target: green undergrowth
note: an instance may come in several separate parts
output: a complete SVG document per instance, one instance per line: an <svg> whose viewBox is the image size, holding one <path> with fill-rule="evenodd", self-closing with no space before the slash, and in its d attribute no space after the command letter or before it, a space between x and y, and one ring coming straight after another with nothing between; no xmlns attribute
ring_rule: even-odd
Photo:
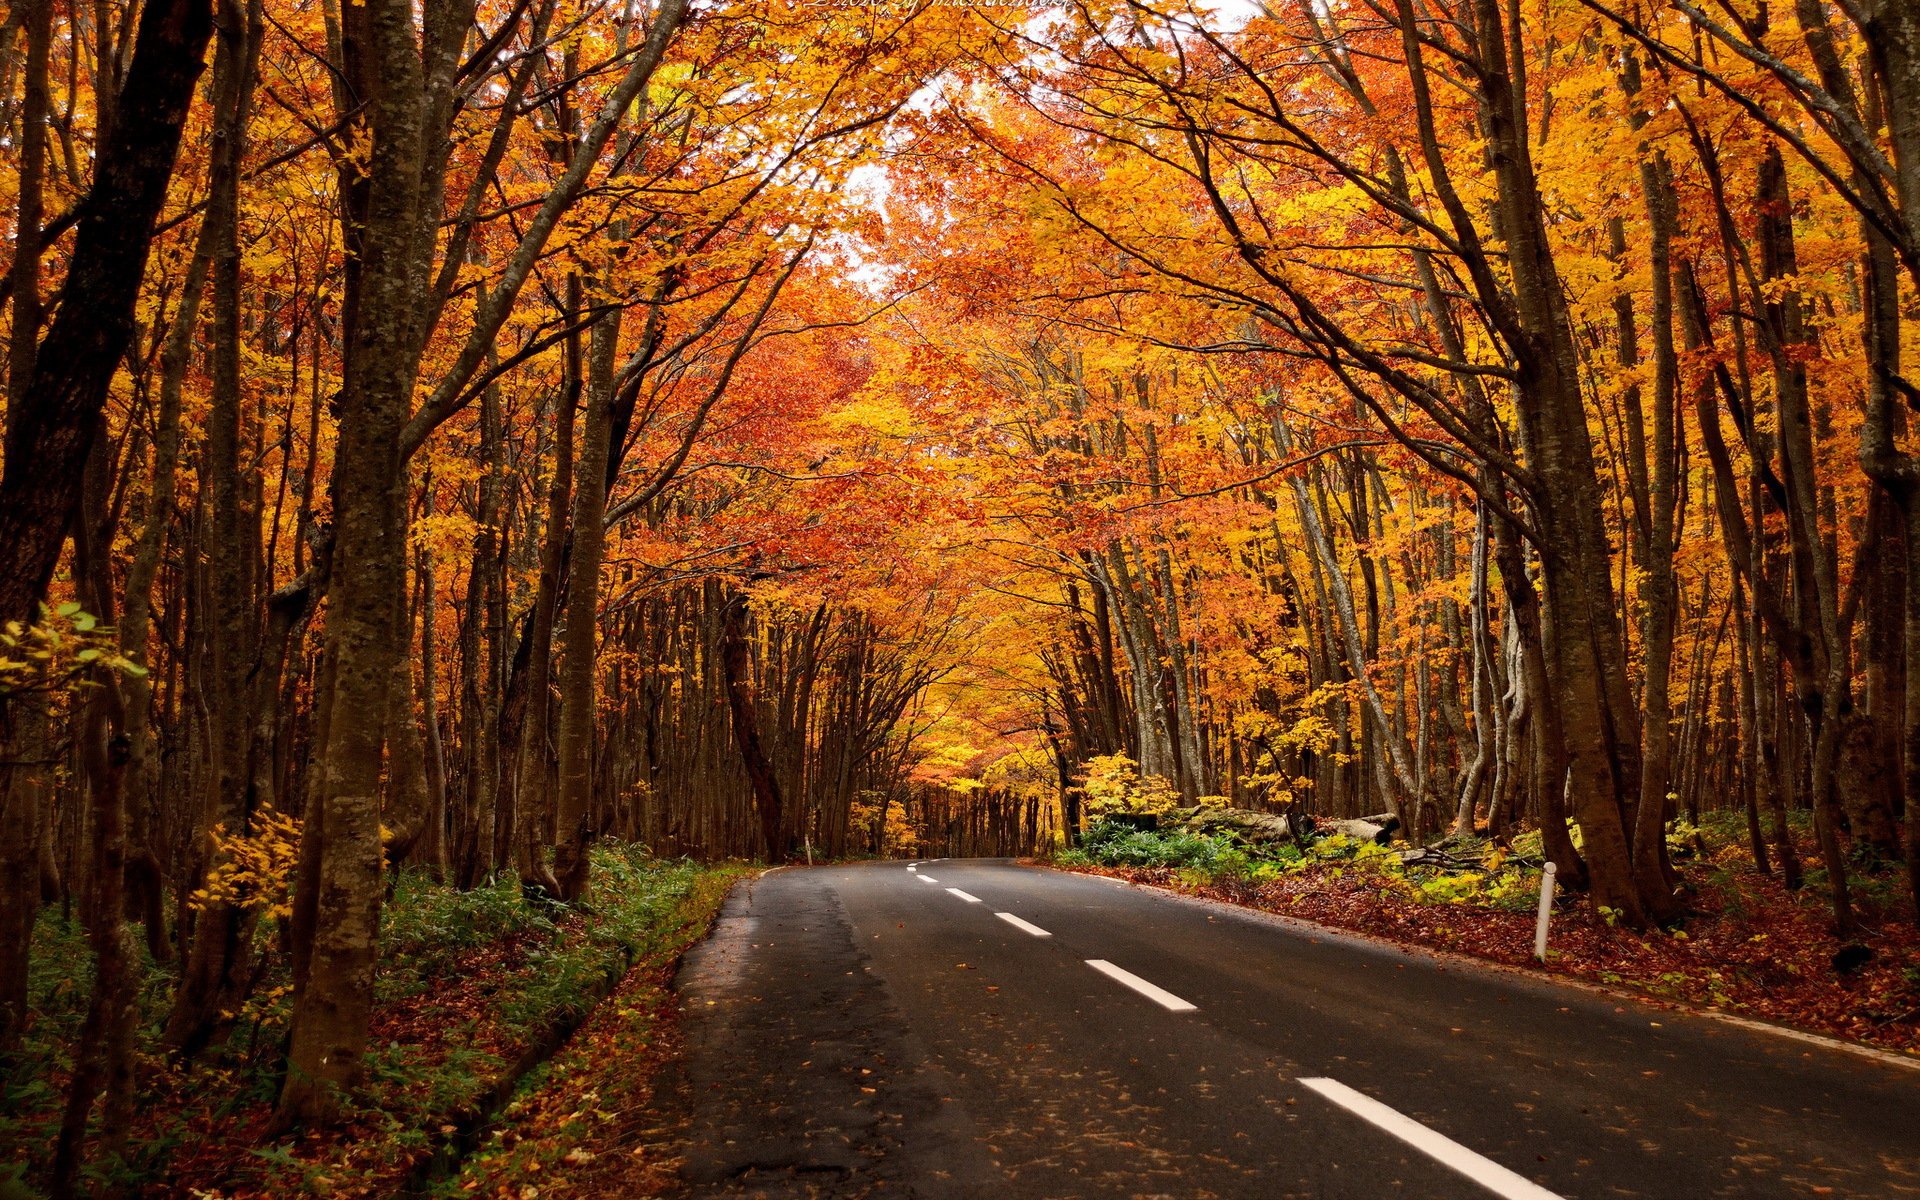
<svg viewBox="0 0 1920 1200"><path fill-rule="evenodd" d="M650 1154L642 1114L649 1112L657 1069L670 1050L669 987L679 955L704 934L744 867L711 871L699 880L681 906L682 923L662 935L558 1054L526 1075L496 1120L476 1134L474 1151L428 1189L433 1196L653 1195L672 1179L671 1165Z"/></svg>
<svg viewBox="0 0 1920 1200"><path fill-rule="evenodd" d="M1679 880L1680 920L1664 928L1631 928L1618 912L1565 892L1552 926L1545 969L1639 992L1660 1001L1717 1008L1908 1053L1920 1053L1920 943L1904 866L1856 842L1846 847L1857 924L1843 935L1833 927L1816 837L1806 813L1789 813L1787 829L1805 878L1796 890L1782 877L1770 827L1766 871L1751 852L1744 813L1712 812L1668 825L1667 842ZM1064 867L1107 871L1221 901L1254 907L1397 942L1474 955L1511 965L1534 966L1535 909L1542 874L1540 832L1519 833L1504 847L1479 839L1450 838L1417 851L1335 837L1272 848L1179 831L1145 832L1096 824L1077 849L1055 858Z"/></svg>
<svg viewBox="0 0 1920 1200"><path fill-rule="evenodd" d="M96 1165L99 1183L133 1195L395 1195L467 1133L616 986L629 967L687 942L689 924L711 920L713 888L730 882L739 869L652 858L641 846L608 842L595 847L590 894L571 907L525 894L511 877L465 892L410 872L401 874L383 911L381 954L365 1080L346 1098L347 1117L340 1129L272 1143L264 1136L278 1086L291 1003L282 931L263 921L253 934L260 965L252 992L220 1044L190 1065L169 1064L158 1042L172 993L173 969L139 958L143 977L137 1038L135 1123L125 1154ZM44 1149L53 1139L90 990L90 962L79 921L49 909L35 929L30 1020L21 1051L0 1075L0 1196L14 1173L28 1186L43 1181Z"/></svg>
<svg viewBox="0 0 1920 1200"><path fill-rule="evenodd" d="M1085 832L1078 847L1060 852L1054 860L1064 866L1173 870L1181 883L1195 887L1235 884L1257 886L1294 876L1311 875L1377 889L1383 899L1395 897L1422 904L1468 905L1516 912L1529 911L1537 901L1544 861L1541 833L1536 830L1520 833L1503 845L1482 837L1450 836L1411 859L1404 844L1383 845L1341 834L1310 838L1301 842L1247 842L1231 832L1197 833L1179 828L1144 830L1120 822L1098 821ZM1703 830L1678 820L1666 831L1670 851L1677 860L1691 859L1702 842ZM1716 826L1710 833L1724 843L1724 831Z"/></svg>
<svg viewBox="0 0 1920 1200"><path fill-rule="evenodd" d="M1089 827L1078 847L1058 853L1055 862L1068 867L1168 868L1187 886L1204 887L1231 883L1254 886L1309 873L1361 882L1382 892L1425 904L1464 904L1523 910L1534 901L1539 888L1538 834L1507 849L1479 839L1450 839L1439 862L1404 863L1399 847L1384 846L1345 835L1332 835L1298 843L1249 843L1229 834L1201 834L1180 829L1144 830L1104 820Z"/></svg>

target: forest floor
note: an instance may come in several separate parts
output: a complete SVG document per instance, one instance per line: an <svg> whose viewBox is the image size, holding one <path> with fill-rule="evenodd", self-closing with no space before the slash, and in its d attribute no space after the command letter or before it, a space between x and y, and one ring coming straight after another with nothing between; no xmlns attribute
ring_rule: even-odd
<svg viewBox="0 0 1920 1200"><path fill-rule="evenodd" d="M138 1049L134 1123L125 1152L100 1172L102 1181L137 1195L219 1198L484 1194L456 1172L473 1151L485 1162L497 1156L496 1119L539 1121L539 1104L513 1098L544 1095L548 1083L607 1049L598 1040L604 1014L639 1043L617 1048L636 1079L651 1015L668 1001L664 985L683 950L703 935L741 868L655 860L636 847L606 845L596 849L594 886L587 902L570 909L527 901L513 880L466 892L404 875L383 915L382 953L367 1082L351 1097L345 1125L322 1135L278 1140L268 1135L287 1014L284 957L263 929L255 938L265 964L253 996L219 1048L190 1066L170 1063L157 1043L172 983L170 970L148 965ZM72 969L88 957L79 923L50 912L36 932L32 1026L15 1069L0 1079L0 1196L42 1183L72 1064L66 1056L86 1007L89 983ZM538 1174L544 1144L556 1159L569 1147L537 1135L513 1138L526 1178ZM593 1120L591 1108L568 1119Z"/></svg>
<svg viewBox="0 0 1920 1200"><path fill-rule="evenodd" d="M1807 875L1803 887L1790 892L1777 876L1759 873L1735 828L1711 824L1700 832L1705 851L1678 860L1688 914L1675 930L1640 932L1613 925L1580 898L1563 895L1552 922L1549 956L1544 968L1533 957L1537 882L1496 903L1426 898L1445 889L1412 887L1390 866L1351 859L1300 862L1283 872L1220 871L1174 866L1118 866L1068 860L1052 864L1266 911L1403 944L1426 947L1627 990L1657 1002L1718 1010L1907 1054L1920 1055L1920 933L1902 866L1888 863L1849 874L1860 927L1847 939L1835 937L1825 881L1810 830L1798 830Z"/></svg>

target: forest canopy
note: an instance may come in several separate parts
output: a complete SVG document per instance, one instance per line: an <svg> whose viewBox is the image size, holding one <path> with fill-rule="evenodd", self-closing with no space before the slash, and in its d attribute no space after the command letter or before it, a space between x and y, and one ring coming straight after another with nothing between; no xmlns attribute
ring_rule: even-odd
<svg viewBox="0 0 1920 1200"><path fill-rule="evenodd" d="M1535 833L1563 883L1632 928L1684 918L1669 833L1705 811L1735 814L1756 869L1821 886L1840 934L1860 919L1852 881L1900 863L1920 899L1920 465L1906 337L1920 331L1920 14L1909 2L1514 0L1082 0L1050 5L728 3L709 0L16 0L0 28L0 222L7 224L5 432L0 500L0 1055L20 1045L37 913L77 904L96 968L55 1175L71 1188L99 1101L105 1141L125 1117L137 978L170 971L162 1046L182 1061L219 1053L270 964L287 975L280 1126L327 1122L365 1068L384 896L400 876L581 902L602 840L716 861L910 852L1034 854L1072 843L1094 811L1219 807L1334 817L1392 814L1408 840Z"/></svg>

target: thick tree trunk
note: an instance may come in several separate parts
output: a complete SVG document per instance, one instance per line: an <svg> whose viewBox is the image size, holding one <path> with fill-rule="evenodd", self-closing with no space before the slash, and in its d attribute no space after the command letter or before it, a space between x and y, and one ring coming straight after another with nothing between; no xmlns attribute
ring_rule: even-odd
<svg viewBox="0 0 1920 1200"><path fill-rule="evenodd" d="M83 204L60 305L37 355L31 381L12 399L5 439L5 470L0 476L0 545L10 549L0 560L0 621L30 622L46 589L79 499L82 470L95 437L109 384L132 337L135 300L144 275L156 217L164 201L187 112L213 28L208 0L152 0L142 11L124 87L114 106L120 116L97 152L94 180Z"/></svg>
<svg viewBox="0 0 1920 1200"><path fill-rule="evenodd" d="M1545 227L1545 216L1524 127L1525 98L1514 89L1507 55L1505 14L1496 0L1475 0L1490 156L1497 185L1497 225L1506 239L1513 297L1516 410L1522 445L1539 484L1535 500L1545 590L1547 655L1569 769L1567 793L1581 831L1593 902L1617 910L1630 925L1671 916L1675 903L1664 887L1648 888L1636 877L1625 818L1638 801L1641 749L1637 708L1629 697L1623 632L1612 586L1603 494L1595 467L1584 398L1574 373L1578 361L1563 289Z"/></svg>
<svg viewBox="0 0 1920 1200"><path fill-rule="evenodd" d="M719 643L719 656L734 737L754 797L766 860L777 864L788 860L790 848L782 833L784 826L783 795L764 750L760 734L746 633L748 599L744 593L737 593L724 600Z"/></svg>
<svg viewBox="0 0 1920 1200"><path fill-rule="evenodd" d="M394 613L404 580L406 547L399 434L409 412L420 347L415 318L424 283L417 239L422 235L425 90L412 6L402 0L368 0L341 10L348 77L365 96L370 143L363 213L354 214L358 269L346 345L333 485L337 557L329 603L326 652L332 682L325 744L317 746L306 833L321 849L308 884L316 919L306 933L304 979L295 996L286 1075L275 1120L280 1124L328 1121L338 1112L342 1090L359 1079L368 1036L381 894L379 774L394 659L401 653Z"/></svg>
<svg viewBox="0 0 1920 1200"><path fill-rule="evenodd" d="M572 512L558 748L559 784L556 800L556 842L553 871L562 899L572 902L583 896L589 877L588 840L593 781L596 657L600 573L605 542L606 480L610 443L613 370L622 320L617 308L594 324L589 346L585 397L586 415L578 458Z"/></svg>

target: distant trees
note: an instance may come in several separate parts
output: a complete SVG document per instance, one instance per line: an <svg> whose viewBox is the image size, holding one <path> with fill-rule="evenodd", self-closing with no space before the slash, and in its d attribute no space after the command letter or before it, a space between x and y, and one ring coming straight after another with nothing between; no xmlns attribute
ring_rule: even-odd
<svg viewBox="0 0 1920 1200"><path fill-rule="evenodd" d="M56 1174L70 1192L93 1139L112 1145L132 1098L131 982L146 960L178 971L161 1043L180 1060L226 1055L235 1015L273 979L290 998L281 1123L330 1120L363 1072L385 884L407 867L468 887L509 873L532 896L579 901L596 836L715 856L1029 848L1081 825L1091 764L1126 762L1159 801L1395 811L1416 836L1536 826L1562 877L1633 925L1676 918L1671 820L1736 802L1757 863L1799 886L1798 813L1809 813L1837 927L1854 919L1859 860L1904 855L1920 894L1920 521L1905 351L1920 282L1920 97L1911 6L1461 3L1275 4L1232 31L1187 6L1116 0L1002 19L965 5L829 8L578 0L177 4L78 11L22 0L0 39L0 162L13 181L0 534L0 1054L19 1038L36 913L76 902L98 966ZM233 847L298 831L288 914L228 889Z"/></svg>
<svg viewBox="0 0 1920 1200"><path fill-rule="evenodd" d="M1187 4L1097 4L1048 26L1052 55L1007 54L981 69L998 89L956 97L928 126L982 180L963 189L975 211L1013 216L1042 268L1011 287L946 267L956 291L984 292L1087 331L1044 357L1077 361L1120 340L1164 348L1158 380L1129 367L1015 387L1045 432L1032 451L1110 463L1099 486L1054 484L1065 604L1055 710L1079 757L1125 748L1191 796L1204 774L1177 731L1198 729L1209 761L1244 779L1249 757L1304 781L1307 753L1361 764L1336 790L1416 811L1415 828L1535 812L1562 877L1634 923L1676 915L1664 828L1716 778L1748 799L1755 847L1798 879L1785 811L1811 809L1838 927L1852 922L1844 833L1893 854L1892 812L1915 807L1886 769L1895 747L1914 744L1902 680L1912 681L1903 555L1908 464L1898 355L1912 286L1905 12L1797 5L1788 30L1764 8L1619 10L1597 2L1572 10L1494 4L1270 7L1232 34ZM1209 639L1178 630L1212 613L1214 580L1254 572L1305 641L1307 672L1275 671L1269 626L1236 635L1270 670L1214 692L1263 711L1259 721L1189 713ZM1240 470L1241 486L1210 473L1203 492L1242 498L1226 559L1208 549L1205 517L1115 520L1163 503L1154 439L1177 429ZM1141 579L1159 608L1145 650L1140 613L1116 581ZM1124 648L1133 725L1114 720L1113 648ZM1265 508L1291 519L1271 527L1277 575L1257 557ZM1153 543L1191 562L1184 581L1157 568ZM1321 701L1269 728L1285 693ZM1116 529L1091 547L1085 521Z"/></svg>
<svg viewBox="0 0 1920 1200"><path fill-rule="evenodd" d="M910 645L931 619L873 615L886 556L804 543L812 528L781 528L781 498L808 474L783 472L789 438L861 381L851 364L799 387L794 368L855 310L874 305L814 265L818 249L862 219L845 186L914 89L994 31L957 9L792 12L569 0L211 6L153 1L134 10L21 6L0 47L0 158L18 185L10 232L6 457L0 476L0 621L16 622L0 673L5 745L0 1054L18 1038L36 913L71 899L89 923L98 972L52 1183L70 1195L91 1142L114 1147L132 1099L132 1001L143 955L178 967L163 1048L182 1059L223 1057L237 1017L270 986L291 988L281 1124L330 1121L364 1074L384 886L405 863L470 886L511 870L527 889L572 902L589 892L587 845L608 834L701 853L781 856L797 843L855 846L852 806L906 787L915 701L935 673ZM727 707L710 703L722 658L762 687L738 719L757 726L787 801L758 834ZM232 847L299 831L289 916L230 886ZM766 527L679 560L661 550L763 504ZM818 595L773 597L730 623L719 614L794 569L820 572ZM815 639L804 663L784 659L790 611ZM123 912L143 922L145 947L128 938Z"/></svg>

